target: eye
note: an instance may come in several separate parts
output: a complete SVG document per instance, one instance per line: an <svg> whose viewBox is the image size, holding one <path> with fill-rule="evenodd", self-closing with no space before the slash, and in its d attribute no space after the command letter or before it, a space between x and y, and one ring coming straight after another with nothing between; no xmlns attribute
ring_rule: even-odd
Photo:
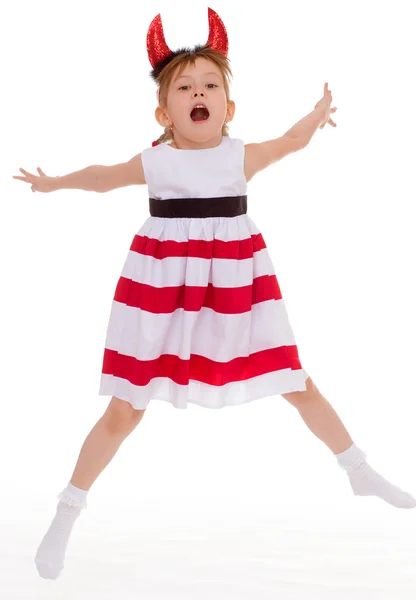
<svg viewBox="0 0 416 600"><path fill-rule="evenodd" d="M190 87L189 85L186 85L182 86L178 89L181 90L182 90L182 89ZM215 84L211 83L206 85L210 86L219 87Z"/></svg>

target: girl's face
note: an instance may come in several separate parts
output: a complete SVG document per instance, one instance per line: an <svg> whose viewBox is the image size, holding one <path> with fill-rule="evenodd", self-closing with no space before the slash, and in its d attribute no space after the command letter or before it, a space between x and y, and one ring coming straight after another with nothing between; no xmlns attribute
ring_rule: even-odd
<svg viewBox="0 0 416 600"><path fill-rule="evenodd" d="M178 79L178 71L174 76L169 87L167 97L167 106L164 110L160 109L158 121L162 126L172 127L174 137L180 141L184 139L204 143L216 138L221 141L223 123L232 120L235 108L233 101L227 107L227 99L221 71L213 62L203 58L197 58L194 66L188 65ZM204 120L193 120L191 114L195 104L203 104L208 108L209 116ZM196 112L202 116L200 110Z"/></svg>

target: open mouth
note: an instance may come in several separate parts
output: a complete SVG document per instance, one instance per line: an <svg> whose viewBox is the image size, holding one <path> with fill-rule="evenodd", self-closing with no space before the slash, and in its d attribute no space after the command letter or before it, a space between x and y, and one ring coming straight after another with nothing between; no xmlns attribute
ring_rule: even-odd
<svg viewBox="0 0 416 600"><path fill-rule="evenodd" d="M209 117L209 112L207 108L201 106L197 106L191 111L190 115L192 120L195 121L204 121L208 119Z"/></svg>

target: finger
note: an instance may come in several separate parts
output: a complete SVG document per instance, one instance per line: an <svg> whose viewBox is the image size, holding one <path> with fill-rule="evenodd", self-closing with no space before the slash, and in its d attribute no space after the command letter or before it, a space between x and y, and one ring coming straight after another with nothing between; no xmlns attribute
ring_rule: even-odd
<svg viewBox="0 0 416 600"><path fill-rule="evenodd" d="M337 109L337 107L333 107L332 109L331 107L331 112L335 112Z"/></svg>
<svg viewBox="0 0 416 600"><path fill-rule="evenodd" d="M41 175L46 176L44 172L43 172L41 168L38 167L37 169L40 174L41 172Z"/></svg>
<svg viewBox="0 0 416 600"><path fill-rule="evenodd" d="M335 127L336 127L336 125L332 119L329 119L328 123Z"/></svg>
<svg viewBox="0 0 416 600"><path fill-rule="evenodd" d="M12 177L20 180L24 182L31 183L32 183L32 180L29 179L25 177L15 176Z"/></svg>
<svg viewBox="0 0 416 600"><path fill-rule="evenodd" d="M27 171L21 168L19 170L23 172L25 175L29 175L33 177L35 176L34 174L30 173Z"/></svg>

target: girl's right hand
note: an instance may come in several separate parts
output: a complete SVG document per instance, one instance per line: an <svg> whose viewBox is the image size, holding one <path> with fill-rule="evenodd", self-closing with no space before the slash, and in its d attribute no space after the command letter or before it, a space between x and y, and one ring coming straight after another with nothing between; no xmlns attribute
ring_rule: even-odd
<svg viewBox="0 0 416 600"><path fill-rule="evenodd" d="M329 116L338 109L335 107L331 108L332 97L332 93L328 88L328 83L325 83L324 88L324 96L318 102L315 106L315 109L319 109L322 110L322 121L319 127L322 130L326 123L328 123L335 128L337 126L335 122Z"/></svg>
<svg viewBox="0 0 416 600"><path fill-rule="evenodd" d="M40 174L40 176L35 175L28 172L21 168L19 169L26 177L18 176L13 176L13 178L21 180L28 183L32 184L31 188L33 192L37 191L46 193L57 190L57 177L52 177L46 176L44 172L40 168L36 168Z"/></svg>

